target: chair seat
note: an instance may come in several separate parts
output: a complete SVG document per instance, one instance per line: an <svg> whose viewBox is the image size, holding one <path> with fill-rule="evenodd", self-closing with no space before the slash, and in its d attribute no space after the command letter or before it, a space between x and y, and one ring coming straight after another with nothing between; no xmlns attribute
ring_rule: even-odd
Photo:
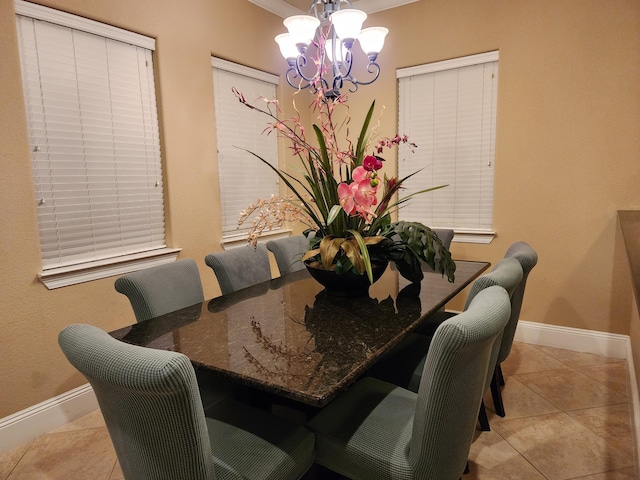
<svg viewBox="0 0 640 480"><path fill-rule="evenodd" d="M257 409L230 399L224 399L206 411L206 419L214 460L216 479L263 479L267 480L299 478L309 469L314 460L314 436L309 430Z"/></svg>
<svg viewBox="0 0 640 480"><path fill-rule="evenodd" d="M316 435L316 462L350 478L387 479L413 478L408 462L409 444L411 440L417 397L414 393L378 379L366 377L349 388L348 395L342 395L332 402L313 418L307 425ZM357 464L353 462L352 458L359 458Z"/></svg>

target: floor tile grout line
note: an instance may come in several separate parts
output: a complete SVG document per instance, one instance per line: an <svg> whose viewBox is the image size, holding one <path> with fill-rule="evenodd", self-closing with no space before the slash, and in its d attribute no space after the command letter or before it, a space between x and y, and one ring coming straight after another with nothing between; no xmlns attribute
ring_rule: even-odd
<svg viewBox="0 0 640 480"><path fill-rule="evenodd" d="M512 377L522 385L539 396L559 410L565 412L580 410L582 408L573 410L571 409L566 409L556 404L550 399L546 397L540 392L530 387L516 377L522 375L526 375L557 371L561 369L555 369L553 370L538 372L532 372L512 374L508 377ZM621 393L608 387L601 382L573 368L569 367L569 369L594 381L605 388L611 393L618 396L622 395ZM595 408L624 403L630 404L628 398L624 401L615 401L612 403L608 403L601 405L590 407L583 407L586 408Z"/></svg>
<svg viewBox="0 0 640 480"><path fill-rule="evenodd" d="M561 359L545 351L545 349L550 349L568 351L573 353L593 356L604 359L608 359L609 361L591 363L582 365L579 367L588 366L602 365L606 364L615 363L626 362L626 359L621 359L594 354L590 354L585 352L574 352L570 350L560 348L548 347L541 345L527 344L535 349L539 352L565 365L576 370L577 366L568 364Z"/></svg>
<svg viewBox="0 0 640 480"><path fill-rule="evenodd" d="M505 378L505 385L506 383L506 378L510 378L520 384L524 388L531 392L545 401L551 405L559 411L564 411L562 408L556 405L539 392L536 391L532 388L519 380L513 375ZM519 417L520 418L527 418L532 417L538 415L531 415L527 416Z"/></svg>
<svg viewBox="0 0 640 480"><path fill-rule="evenodd" d="M24 451L17 460L16 460L11 469L7 475L4 479L5 480L9 480L11 476L17 467L24 458L28 452L32 447L33 444L35 440L32 440L27 443L22 445L26 445L26 447ZM20 446L16 448L20 448L23 446Z"/></svg>
<svg viewBox="0 0 640 480"><path fill-rule="evenodd" d="M572 410L566 410L556 405L541 394L530 388L515 377L520 374L513 374L505 375L505 385L509 379L516 381L526 388L547 401L560 411L556 413L562 413L570 419L578 423L598 437L607 445L617 451L621 451L619 448L612 444L599 434L593 430L587 425L572 417L569 413L578 411L624 404L629 405L630 403L628 395L626 401L594 407L588 407ZM493 431L508 444L512 448L543 477L547 480L551 480L538 469L527 457L524 453L519 450L497 431ZM540 350L540 352L557 360L571 370L599 383L616 394L620 393L608 387L592 377L578 370L581 367L571 366ZM638 472L638 466L634 455L632 455L634 472ZM630 412L629 426L633 431L632 412ZM532 415L528 417L518 417L518 419L523 418L533 418L550 414ZM578 480L585 477L584 475L580 477L572 477L566 480ZM610 363L618 363L616 362L602 362L594 365L602 365ZM529 373L542 373L540 372L526 372ZM632 435L632 441L636 440ZM599 472L603 474L608 472ZM627 389L629 387L627 382ZM622 362L626 363L626 360Z"/></svg>
<svg viewBox="0 0 640 480"><path fill-rule="evenodd" d="M546 480L553 480L548 477L538 468L532 462L528 457L505 438L499 431L493 430L496 435L497 435L511 448L523 459L537 472ZM525 418L534 418L542 415L533 415L530 417Z"/></svg>
<svg viewBox="0 0 640 480"><path fill-rule="evenodd" d="M492 430L521 457L539 473L543 477L547 480L556 480L546 476L539 468L537 468L528 457L525 452L521 451L506 438L497 431ZM541 417L549 415L565 415L570 419L584 426L581 422L571 417L568 412L561 411L559 412L539 415L535 415L525 418L530 418ZM576 477L570 477L563 480L578 480L581 478L592 476L592 475L606 473L610 471L616 471L620 469L613 469L602 472L596 472ZM606 443L610 447L617 451L621 450L614 446L601 436L589 429L585 426L588 430ZM634 458L633 465L635 471L637 466ZM627 466L622 468L628 468Z"/></svg>

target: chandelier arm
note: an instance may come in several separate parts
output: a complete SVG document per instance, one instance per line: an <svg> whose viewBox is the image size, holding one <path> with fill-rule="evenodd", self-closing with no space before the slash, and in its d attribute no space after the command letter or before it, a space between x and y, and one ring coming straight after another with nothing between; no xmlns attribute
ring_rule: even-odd
<svg viewBox="0 0 640 480"><path fill-rule="evenodd" d="M371 80L367 81L360 81L350 75L347 80L355 85L367 85L371 84L376 81L379 76L381 72L380 66L375 62L370 62L367 67L367 72L374 74L374 76Z"/></svg>
<svg viewBox="0 0 640 480"><path fill-rule="evenodd" d="M314 82L318 77L321 77L321 71L317 70L313 76L307 76L303 73L302 69L307 65L307 58L303 55L299 55L296 60L294 65L292 66L295 70L297 75L303 79L310 83Z"/></svg>
<svg viewBox="0 0 640 480"><path fill-rule="evenodd" d="M302 85L302 81L296 82L293 80L299 77L299 76L294 66L290 66L285 75L288 84L292 87L296 89L305 89L311 87L311 82L307 81L306 85Z"/></svg>

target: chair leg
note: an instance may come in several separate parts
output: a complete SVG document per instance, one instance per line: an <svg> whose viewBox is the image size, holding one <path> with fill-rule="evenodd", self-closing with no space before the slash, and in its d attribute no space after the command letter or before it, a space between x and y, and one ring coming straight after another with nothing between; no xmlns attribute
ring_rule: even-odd
<svg viewBox="0 0 640 480"><path fill-rule="evenodd" d="M500 389L499 383L500 383L498 371L498 367L496 367L490 386L491 388L492 397L496 414L501 417L505 417L505 412Z"/></svg>
<svg viewBox="0 0 640 480"><path fill-rule="evenodd" d="M481 431L490 431L490 427L485 407L484 403L484 399L481 404L478 416Z"/></svg>
<svg viewBox="0 0 640 480"><path fill-rule="evenodd" d="M496 371L499 377L499 384L500 386L504 386L505 384L505 382L500 363L496 367Z"/></svg>

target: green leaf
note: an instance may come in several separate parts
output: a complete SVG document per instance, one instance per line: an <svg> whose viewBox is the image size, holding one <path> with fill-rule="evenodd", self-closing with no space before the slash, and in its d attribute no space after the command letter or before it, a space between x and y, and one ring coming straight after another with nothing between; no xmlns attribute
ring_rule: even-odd
<svg viewBox="0 0 640 480"><path fill-rule="evenodd" d="M336 218L342 210L342 206L340 205L334 205L331 209L328 216L327 221L327 225L330 225Z"/></svg>
<svg viewBox="0 0 640 480"><path fill-rule="evenodd" d="M373 275L371 265L371 261L367 247L360 233L354 230L348 230L353 235L357 242L364 261L365 267L370 283L373 283Z"/></svg>
<svg viewBox="0 0 640 480"><path fill-rule="evenodd" d="M367 132L372 116L374 109L375 103L375 99L371 105L366 116L359 136L355 154L357 160L356 162L356 166L360 166L362 164L364 157L364 150L368 142Z"/></svg>

